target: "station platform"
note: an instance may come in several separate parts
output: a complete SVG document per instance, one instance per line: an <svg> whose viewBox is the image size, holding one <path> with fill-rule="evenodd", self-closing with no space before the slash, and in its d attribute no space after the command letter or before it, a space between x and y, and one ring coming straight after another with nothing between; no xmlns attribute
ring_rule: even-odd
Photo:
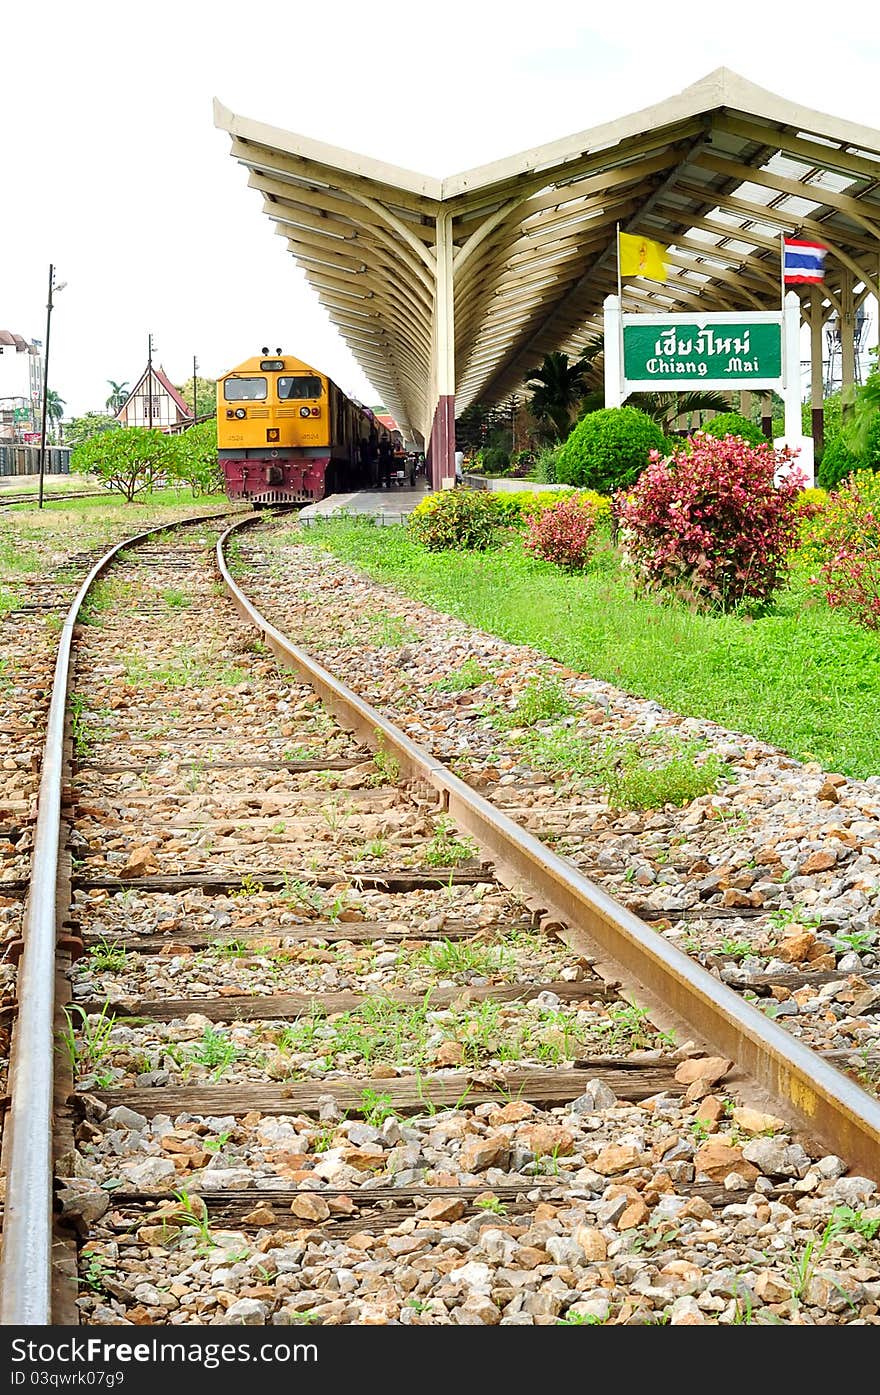
<svg viewBox="0 0 880 1395"><path fill-rule="evenodd" d="M422 482L414 487L400 487L378 488L348 493L336 493L301 509L298 516L300 522L305 525L335 517L372 517L378 525L398 524L406 520L420 502L430 491L426 483Z"/></svg>

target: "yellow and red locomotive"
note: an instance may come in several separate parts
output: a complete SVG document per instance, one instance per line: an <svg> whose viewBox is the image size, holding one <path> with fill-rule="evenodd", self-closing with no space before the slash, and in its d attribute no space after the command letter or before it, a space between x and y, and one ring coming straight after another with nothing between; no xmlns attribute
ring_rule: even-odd
<svg viewBox="0 0 880 1395"><path fill-rule="evenodd" d="M302 361L277 350L273 357L264 347L261 355L246 360L217 380L217 426L219 463L228 496L258 504L309 503L334 492L368 488L378 483L379 443L389 433L370 410L348 397L328 377Z"/></svg>

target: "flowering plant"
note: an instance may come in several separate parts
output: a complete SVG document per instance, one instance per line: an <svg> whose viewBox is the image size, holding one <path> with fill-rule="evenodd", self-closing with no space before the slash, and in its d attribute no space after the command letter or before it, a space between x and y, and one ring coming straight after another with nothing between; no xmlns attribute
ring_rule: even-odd
<svg viewBox="0 0 880 1395"><path fill-rule="evenodd" d="M813 542L822 548L821 577L810 578L814 585L824 584L827 602L832 608L841 610L867 629L880 629L880 478L868 469L852 474L837 491L831 495L821 519L821 527L814 533Z"/></svg>
<svg viewBox="0 0 880 1395"><path fill-rule="evenodd" d="M688 443L688 448L662 460L656 451L636 484L627 494L614 500L625 551L638 585L648 589L669 589L702 606L715 605L729 610L745 599L764 601L781 585L787 573L787 556L797 536L798 521L795 502L804 482L800 472L793 468L780 479L780 470L794 459L789 450L776 451L768 444L752 445L737 437L715 439L698 431Z"/></svg>
<svg viewBox="0 0 880 1395"><path fill-rule="evenodd" d="M528 533L524 546L527 551L568 571L583 570L587 565L595 546L595 535L598 518L598 509L592 498L578 493L562 498L539 512L528 516Z"/></svg>

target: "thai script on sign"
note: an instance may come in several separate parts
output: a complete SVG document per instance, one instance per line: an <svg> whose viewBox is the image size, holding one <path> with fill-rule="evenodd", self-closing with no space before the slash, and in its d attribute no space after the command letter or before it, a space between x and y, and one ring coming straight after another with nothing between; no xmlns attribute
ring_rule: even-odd
<svg viewBox="0 0 880 1395"><path fill-rule="evenodd" d="M735 355L748 356L750 352L750 331L747 327L742 336L736 338L717 336L712 328L700 329L695 337L684 339L678 337L677 329L673 326L662 332L655 344L654 355L685 357L695 353L709 357L717 355Z"/></svg>

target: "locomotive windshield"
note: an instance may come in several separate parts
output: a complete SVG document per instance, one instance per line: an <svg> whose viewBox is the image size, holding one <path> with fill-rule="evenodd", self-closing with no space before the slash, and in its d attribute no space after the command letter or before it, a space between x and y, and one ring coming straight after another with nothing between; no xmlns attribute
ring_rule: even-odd
<svg viewBox="0 0 880 1395"><path fill-rule="evenodd" d="M224 400L229 401L261 401L267 399L267 379L263 377L236 378L227 378L224 383Z"/></svg>
<svg viewBox="0 0 880 1395"><path fill-rule="evenodd" d="M280 376L277 380L277 391L279 400L302 399L320 399L322 387L319 377L300 375L297 376Z"/></svg>

